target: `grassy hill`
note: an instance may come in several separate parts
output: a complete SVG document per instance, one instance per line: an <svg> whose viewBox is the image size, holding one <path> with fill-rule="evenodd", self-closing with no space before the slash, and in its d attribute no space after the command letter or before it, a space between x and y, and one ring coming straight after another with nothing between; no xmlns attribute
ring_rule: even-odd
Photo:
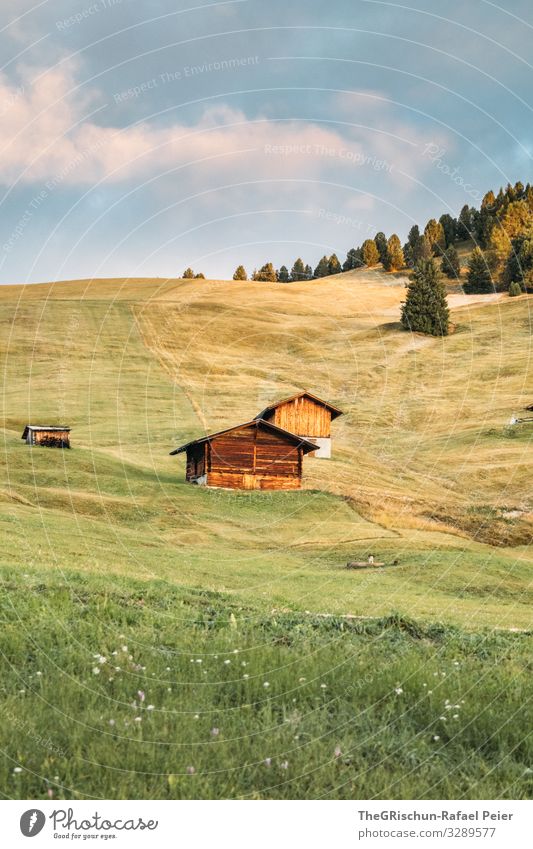
<svg viewBox="0 0 533 849"><path fill-rule="evenodd" d="M436 616L467 626L528 627L532 521L531 476L531 426L506 427L512 413L531 400L531 298L451 296L456 333L445 339L408 335L397 326L404 277L364 270L314 282L286 285L219 281L133 280L76 281L0 289L0 320L2 324L4 479L0 486L3 564L108 572L266 597L273 605L361 615L386 615L392 608L417 617ZM303 491L295 494L210 491L184 484L183 458L169 458L169 450L186 439L251 418L266 402L306 387L344 409L345 415L335 423L332 461L307 460ZM72 426L72 452L29 450L19 438L25 421L64 421ZM347 559L364 558L370 551L396 566L381 573L355 575L342 570Z"/></svg>
<svg viewBox="0 0 533 849"><path fill-rule="evenodd" d="M530 687L526 661L531 627L532 425L508 427L510 416L531 401L531 297L449 295L455 332L444 340L407 334L398 325L405 277L373 270L291 285L191 280L93 280L0 288L3 466L0 494L1 648L5 667L0 788L7 797L36 798L53 788L56 797L113 796L402 797L521 797L530 793L525 713ZM251 418L268 402L305 388L328 399L346 413L333 424L333 459L305 461L304 490L294 493L210 491L184 483L184 461L167 453L189 438ZM73 450L30 449L19 439L25 422L71 424ZM387 564L383 570L348 572L346 560L366 558L370 551ZM468 706L447 726L445 702ZM233 675L236 650L252 668ZM54 747L34 740L53 727ZM127 662L112 660L130 645Z"/></svg>

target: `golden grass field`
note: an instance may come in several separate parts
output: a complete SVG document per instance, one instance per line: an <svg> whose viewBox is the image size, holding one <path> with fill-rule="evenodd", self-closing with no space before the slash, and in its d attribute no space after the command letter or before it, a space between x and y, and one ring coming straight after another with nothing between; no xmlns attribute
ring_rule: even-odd
<svg viewBox="0 0 533 849"><path fill-rule="evenodd" d="M395 610L421 618L440 618L469 627L530 628L533 503L532 424L508 428L510 416L532 401L532 297L450 295L454 333L444 339L405 333L399 325L400 302L405 298L405 275L364 270L297 284L164 279L94 280L0 287L3 391L3 479L0 484L1 564L152 578L236 593L270 607L376 616ZM326 398L346 413L333 424L333 459L307 459L302 493L239 493L204 489L184 484L184 458L168 457L168 451L189 439L251 418L268 402L304 389ZM24 423L63 422L72 427L72 451L29 449L20 439ZM348 573L343 567L348 559L365 558L371 551L391 566L379 572Z"/></svg>

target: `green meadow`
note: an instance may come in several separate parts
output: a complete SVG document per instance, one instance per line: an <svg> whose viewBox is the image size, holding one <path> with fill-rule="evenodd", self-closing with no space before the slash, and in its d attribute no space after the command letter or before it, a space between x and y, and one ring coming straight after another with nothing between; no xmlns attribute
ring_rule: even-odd
<svg viewBox="0 0 533 849"><path fill-rule="evenodd" d="M532 595L532 425L509 426L510 417L531 402L531 297L450 295L454 333L443 340L407 334L397 324L405 277L365 271L293 285L171 280L111 280L0 287L2 386L0 524L2 695L2 794L19 798L229 798L525 798L531 791L530 731ZM305 389L327 398L346 413L333 424L333 459L306 461L302 491L290 493L213 491L185 484L183 458L167 456L182 441L252 418L267 402ZM20 438L27 423L63 423L72 426L71 451L27 447ZM384 568L348 572L346 561L366 559L371 552Z"/></svg>

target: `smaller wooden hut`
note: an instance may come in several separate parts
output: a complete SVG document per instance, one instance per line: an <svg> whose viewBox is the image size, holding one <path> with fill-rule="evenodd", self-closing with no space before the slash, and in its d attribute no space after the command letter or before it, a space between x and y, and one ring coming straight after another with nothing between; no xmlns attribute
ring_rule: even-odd
<svg viewBox="0 0 533 849"><path fill-rule="evenodd" d="M270 405L258 414L257 419L263 419L315 443L318 447L313 456L320 458L331 458L331 422L343 414L341 410L309 392L304 391Z"/></svg>
<svg viewBox="0 0 533 849"><path fill-rule="evenodd" d="M186 482L215 487L238 489L266 489L270 490L297 489L301 486L303 456L317 449L316 445L296 435L263 420L255 420L192 441L172 451L171 455L186 453Z"/></svg>
<svg viewBox="0 0 533 849"><path fill-rule="evenodd" d="M37 445L39 446L61 448L70 448L70 427L61 425L56 426L46 425L26 425L21 438L29 445L33 446Z"/></svg>

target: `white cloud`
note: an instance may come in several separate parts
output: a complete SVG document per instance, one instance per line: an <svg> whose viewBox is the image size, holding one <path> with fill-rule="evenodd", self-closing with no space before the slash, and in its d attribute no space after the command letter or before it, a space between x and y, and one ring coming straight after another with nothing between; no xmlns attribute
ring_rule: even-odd
<svg viewBox="0 0 533 849"><path fill-rule="evenodd" d="M123 128L99 125L97 116L88 117L106 102L100 91L77 88L77 65L65 63L49 70L21 69L22 84L18 87L0 75L0 182L7 185L51 181L65 185L88 186L99 180L116 183L146 178L200 160L203 174L211 168L222 178L225 172L241 171L243 178L272 179L303 176L312 179L351 167L367 165L377 171L376 162L391 173L412 163L419 170L427 165L420 153L421 142L426 140L405 121L387 119L389 105L373 93L358 97L358 107L354 112L352 95L339 100L339 116L343 121L350 113L369 126L364 128L296 121L248 120L243 112L225 105L209 106L195 126L176 124L166 128L146 122ZM367 106L362 117L360 105L363 101Z"/></svg>

